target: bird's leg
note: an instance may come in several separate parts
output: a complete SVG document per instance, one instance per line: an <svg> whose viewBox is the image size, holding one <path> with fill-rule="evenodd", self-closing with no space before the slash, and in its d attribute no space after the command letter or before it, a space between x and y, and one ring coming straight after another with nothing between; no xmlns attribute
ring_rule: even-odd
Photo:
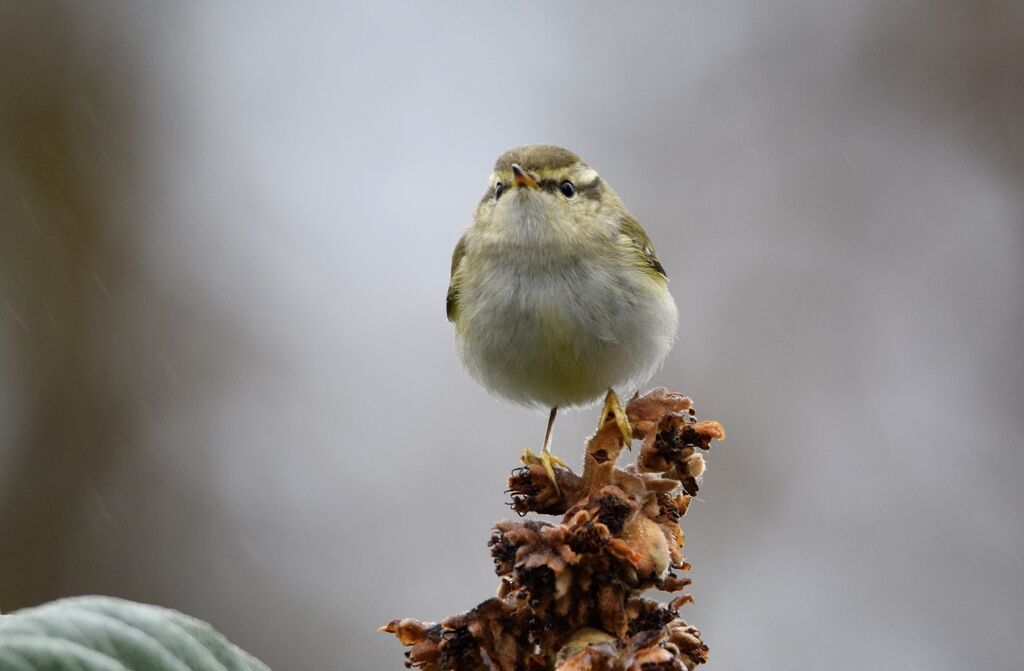
<svg viewBox="0 0 1024 671"><path fill-rule="evenodd" d="M540 455L533 453L528 447L524 449L524 453L522 460L525 464L539 463L544 469L549 478L555 486L556 492L560 493L554 470L555 466L567 467L564 461L550 452L550 445L554 421L557 413L557 406L551 409L547 425L544 442Z"/></svg>
<svg viewBox="0 0 1024 671"><path fill-rule="evenodd" d="M609 414L612 414L624 441L627 446L631 443L633 436L633 432L627 416L623 408L617 395L613 389L609 388L605 399L603 408L598 427L599 432L606 424Z"/></svg>

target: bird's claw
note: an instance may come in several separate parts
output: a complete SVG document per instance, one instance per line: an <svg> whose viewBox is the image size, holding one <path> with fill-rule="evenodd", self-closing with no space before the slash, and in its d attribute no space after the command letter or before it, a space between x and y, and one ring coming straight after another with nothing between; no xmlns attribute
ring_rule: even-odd
<svg viewBox="0 0 1024 671"><path fill-rule="evenodd" d="M623 439L623 441L628 447L633 439L633 429L617 395L613 390L609 389L605 399L598 430L599 431L604 427L608 420L608 415L612 414L615 422Z"/></svg>
<svg viewBox="0 0 1024 671"><path fill-rule="evenodd" d="M520 460L526 465L539 464L543 467L546 474L553 484L555 489L556 493L560 495L560 489L555 474L554 467L567 467L567 464L560 458L553 454L548 450L543 448L539 455L526 447Z"/></svg>

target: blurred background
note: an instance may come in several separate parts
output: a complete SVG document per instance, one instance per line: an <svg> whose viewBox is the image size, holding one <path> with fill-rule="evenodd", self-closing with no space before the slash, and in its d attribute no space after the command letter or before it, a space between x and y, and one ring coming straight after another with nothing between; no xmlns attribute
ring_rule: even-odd
<svg viewBox="0 0 1024 671"><path fill-rule="evenodd" d="M486 545L492 521L506 516L505 478L525 445L540 446L545 416L494 401L461 370L443 308L451 250L470 218L497 154L520 143L554 142L575 150L608 179L653 237L683 316L678 345L655 383L692 395L702 416L723 421L730 439L712 452L701 497L684 521L696 603L683 616L702 630L718 669L1009 669L1024 666L1024 180L1024 4L1010 0L590 3L245 3L0 1L0 611L74 594L105 593L175 607L205 619L277 669L402 669L402 646L374 629L396 616L439 619L491 596L497 585ZM560 416L554 451L577 465L596 412Z"/></svg>

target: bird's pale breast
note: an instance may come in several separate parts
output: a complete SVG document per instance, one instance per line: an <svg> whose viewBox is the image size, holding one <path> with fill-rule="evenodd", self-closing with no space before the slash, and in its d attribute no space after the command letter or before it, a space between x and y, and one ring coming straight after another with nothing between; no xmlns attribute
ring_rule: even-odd
<svg viewBox="0 0 1024 671"><path fill-rule="evenodd" d="M598 399L610 387L628 395L647 379L663 361L675 340L676 306L663 283L612 255L600 259L575 253L538 255L509 254L506 250L483 250L473 266L478 270L460 279L457 333L460 354L473 376L496 394L519 403L549 407L583 406Z"/></svg>

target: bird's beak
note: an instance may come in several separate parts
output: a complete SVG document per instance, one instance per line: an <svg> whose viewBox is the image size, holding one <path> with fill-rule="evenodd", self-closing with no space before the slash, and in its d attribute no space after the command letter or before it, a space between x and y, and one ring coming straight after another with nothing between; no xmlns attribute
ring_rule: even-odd
<svg viewBox="0 0 1024 671"><path fill-rule="evenodd" d="M514 177L514 186L525 186L532 189L538 189L539 186L536 180L518 164L513 164L512 169Z"/></svg>

